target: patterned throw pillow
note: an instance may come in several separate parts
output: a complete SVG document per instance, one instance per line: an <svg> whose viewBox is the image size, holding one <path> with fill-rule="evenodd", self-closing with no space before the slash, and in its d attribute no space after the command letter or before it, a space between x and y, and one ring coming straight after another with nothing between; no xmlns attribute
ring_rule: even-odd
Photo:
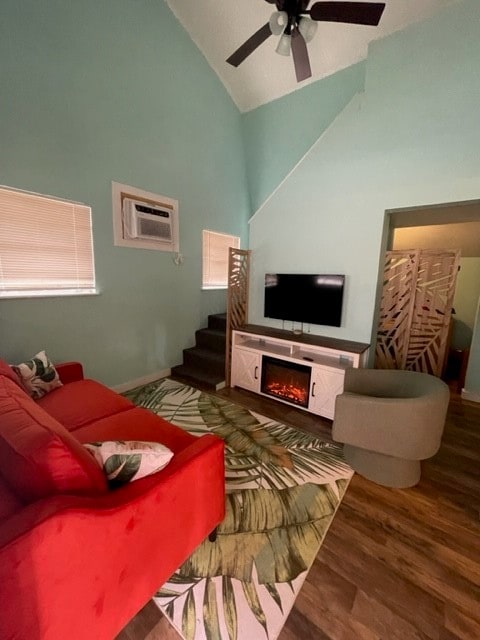
<svg viewBox="0 0 480 640"><path fill-rule="evenodd" d="M93 455L104 471L106 475L111 488L116 488L125 484L157 472L166 466L173 456L173 452L165 446L159 443L153 442L129 441L106 441L88 443L84 445Z"/></svg>
<svg viewBox="0 0 480 640"><path fill-rule="evenodd" d="M17 365L12 365L12 367L19 377L28 393L34 398L40 398L50 391L58 387L62 386L58 373L46 354L44 350L34 356L31 360Z"/></svg>

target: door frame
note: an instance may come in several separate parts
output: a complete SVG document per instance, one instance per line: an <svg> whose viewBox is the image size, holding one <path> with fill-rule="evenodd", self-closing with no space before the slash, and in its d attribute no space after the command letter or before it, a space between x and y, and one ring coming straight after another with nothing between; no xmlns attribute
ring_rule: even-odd
<svg viewBox="0 0 480 640"><path fill-rule="evenodd" d="M374 366L379 318L383 287L383 277L386 252L392 249L395 229L413 227L435 225L446 225L465 222L480 222L480 199L441 203L426 205L420 205L411 207L395 208L385 210L379 257L374 313L371 337L371 346L369 357L369 367ZM476 324L480 323L480 317L477 316Z"/></svg>

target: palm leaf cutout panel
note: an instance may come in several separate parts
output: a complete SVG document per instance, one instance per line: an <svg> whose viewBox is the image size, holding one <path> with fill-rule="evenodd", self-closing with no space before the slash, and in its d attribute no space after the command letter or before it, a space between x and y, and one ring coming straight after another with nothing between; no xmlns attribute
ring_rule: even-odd
<svg viewBox="0 0 480 640"><path fill-rule="evenodd" d="M446 354L447 342L460 255L459 251L444 251L413 250L409 251L388 251L386 257L383 287L376 347L376 367L413 370L440 376L442 372Z"/></svg>
<svg viewBox="0 0 480 640"><path fill-rule="evenodd" d="M229 248L228 280L227 313L226 340L226 385L230 387L231 363L231 341L232 331L239 328L247 323L248 319L248 302L249 280L251 251L234 248Z"/></svg>
<svg viewBox="0 0 480 640"><path fill-rule="evenodd" d="M418 265L418 250L411 251L389 251L386 256L383 279L383 288L377 334L376 355L375 367L385 369L403 369L406 363L407 351L415 297L415 287Z"/></svg>
<svg viewBox="0 0 480 640"><path fill-rule="evenodd" d="M460 255L460 251L421 251L420 255L415 293L415 302L413 314L405 368L409 370L424 372L438 376L442 374L445 357L457 275L458 271Z"/></svg>

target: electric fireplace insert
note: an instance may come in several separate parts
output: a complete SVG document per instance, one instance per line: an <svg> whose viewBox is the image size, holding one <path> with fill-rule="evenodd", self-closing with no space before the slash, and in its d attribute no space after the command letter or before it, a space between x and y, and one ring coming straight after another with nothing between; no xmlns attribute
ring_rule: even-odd
<svg viewBox="0 0 480 640"><path fill-rule="evenodd" d="M311 367L262 355L261 393L263 393L301 407L308 408L311 373Z"/></svg>

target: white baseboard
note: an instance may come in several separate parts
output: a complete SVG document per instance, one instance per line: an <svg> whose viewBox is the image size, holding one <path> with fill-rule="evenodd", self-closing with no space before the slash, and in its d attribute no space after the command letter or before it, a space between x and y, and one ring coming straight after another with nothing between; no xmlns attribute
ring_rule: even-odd
<svg viewBox="0 0 480 640"><path fill-rule="evenodd" d="M480 394L475 393L469 391L465 389L462 389L461 394L462 399L468 400L468 401L480 403Z"/></svg>
<svg viewBox="0 0 480 640"><path fill-rule="evenodd" d="M119 393L123 393L130 390L143 385L153 382L162 378L168 377L172 373L170 368L155 373L144 376L140 378L117 385L110 387L115 391Z"/></svg>

